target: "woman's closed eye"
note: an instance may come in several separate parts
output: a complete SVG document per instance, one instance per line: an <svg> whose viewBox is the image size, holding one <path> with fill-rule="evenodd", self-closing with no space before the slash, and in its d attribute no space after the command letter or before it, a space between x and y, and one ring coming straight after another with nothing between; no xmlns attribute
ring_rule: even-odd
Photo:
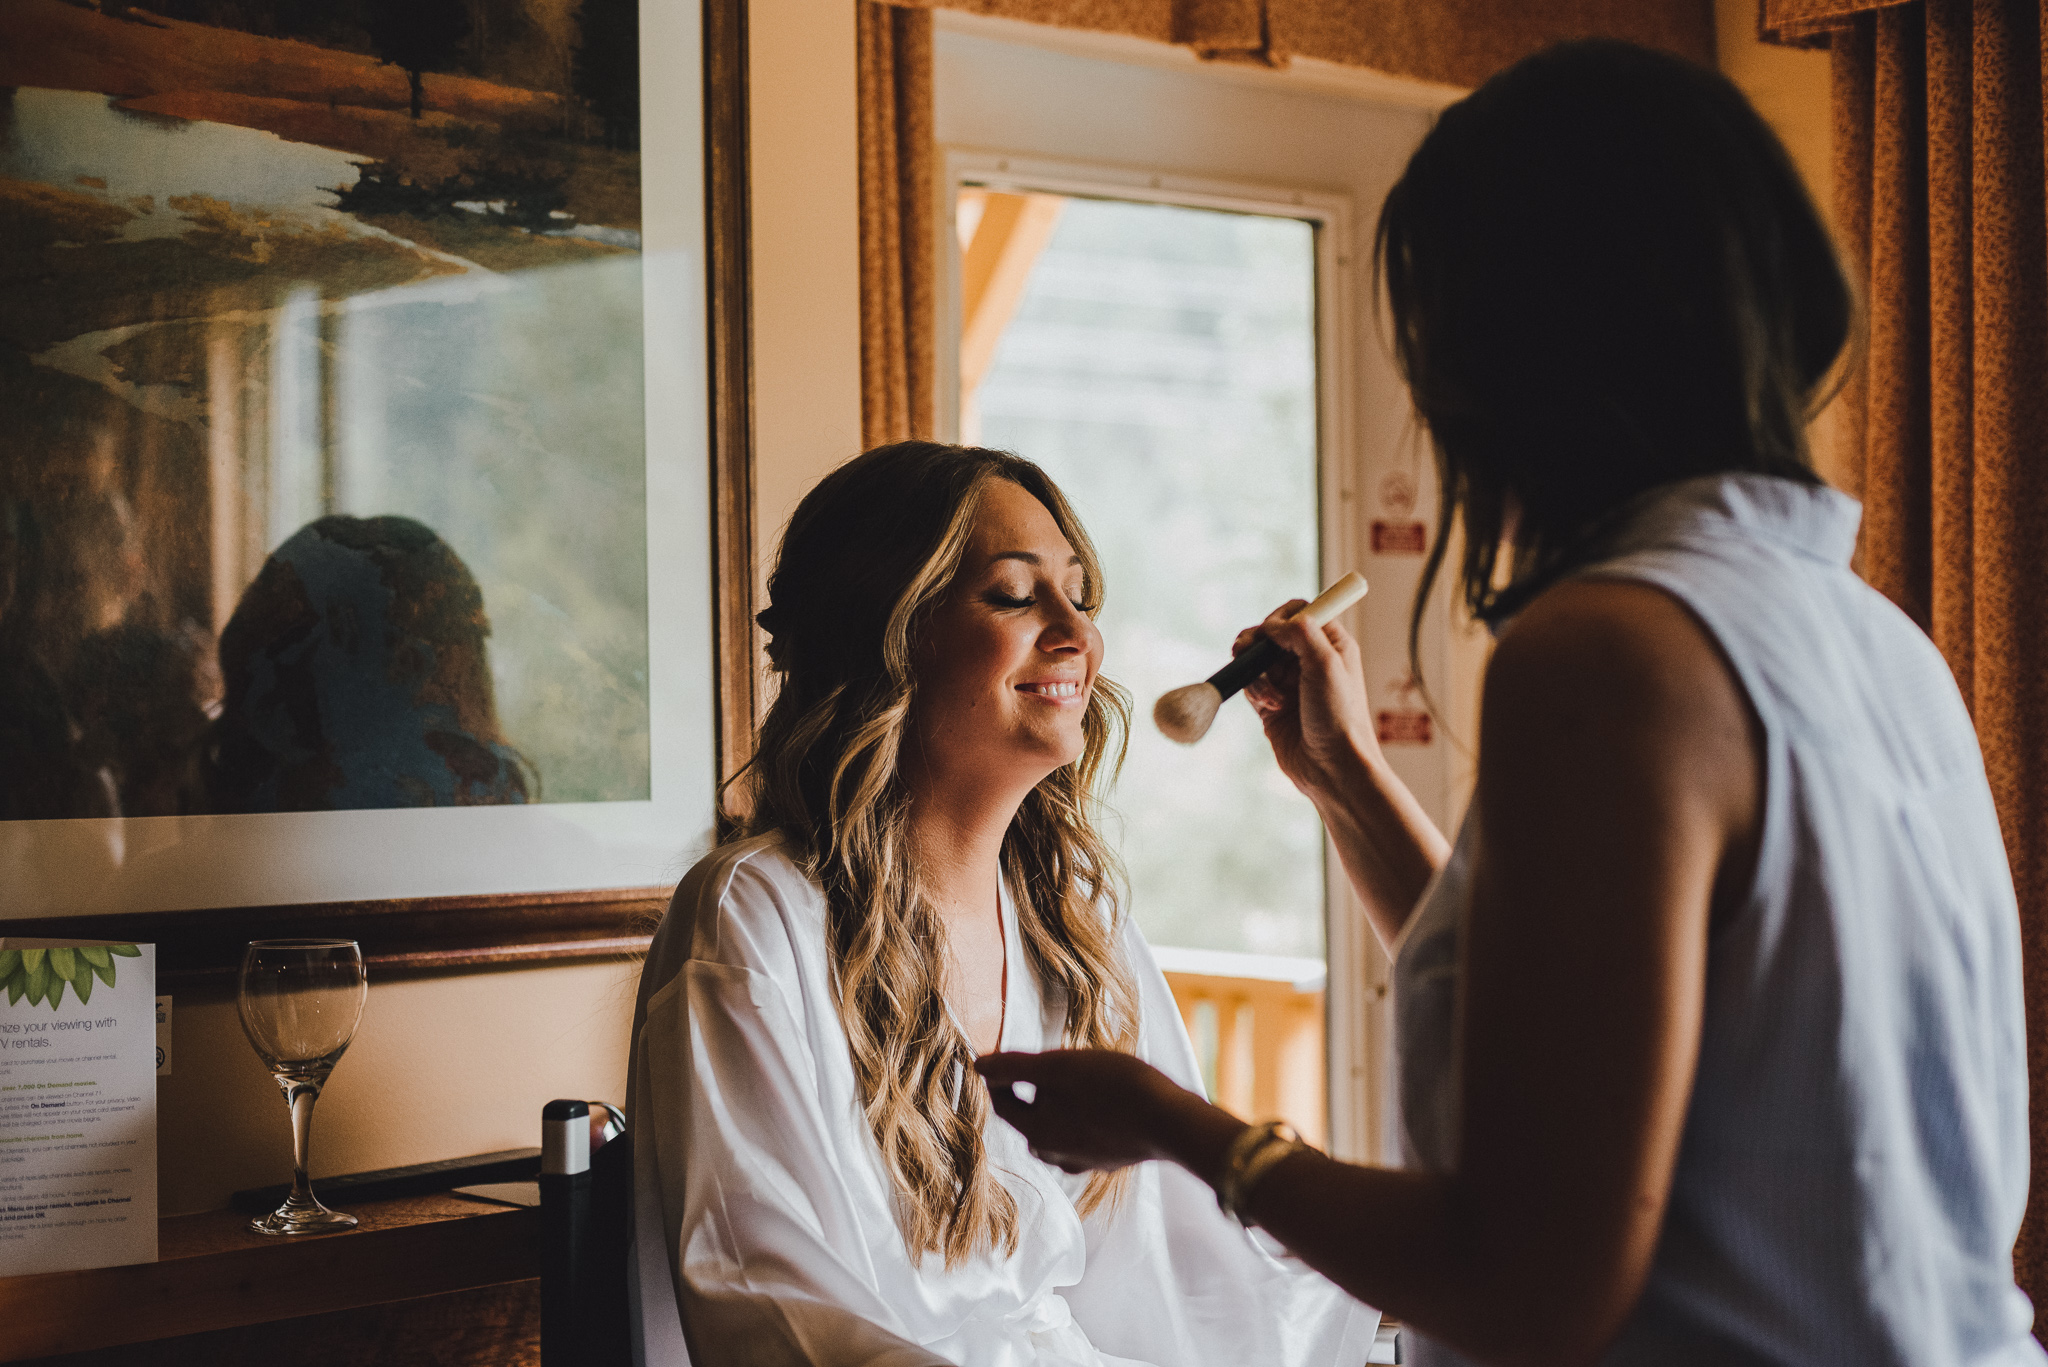
<svg viewBox="0 0 2048 1367"><path fill-rule="evenodd" d="M1017 596L996 588L985 594L983 599L992 606L1005 610L1020 610L1034 606L1037 600L1032 596ZM1069 602L1074 609L1085 614L1093 614L1098 605L1086 601L1085 597L1070 597Z"/></svg>

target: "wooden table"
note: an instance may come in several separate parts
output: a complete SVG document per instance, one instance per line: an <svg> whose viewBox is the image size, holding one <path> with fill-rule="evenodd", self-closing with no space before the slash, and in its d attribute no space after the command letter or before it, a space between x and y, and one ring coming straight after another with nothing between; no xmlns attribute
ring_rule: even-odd
<svg viewBox="0 0 2048 1367"><path fill-rule="evenodd" d="M285 1238L249 1233L246 1216L228 1210L161 1219L158 1263L0 1279L0 1362L17 1362L62 1354L87 1354L81 1363L228 1361L243 1357L220 1332L319 1316L317 1338L380 1342L394 1336L378 1326L379 1308L495 1287L502 1291L483 1299L529 1324L497 1326L522 1341L537 1332L540 1210L488 1205L445 1194L348 1205L361 1223L345 1233ZM309 1342L284 1361L350 1361L349 1355L315 1354ZM457 1361L464 1355L416 1344L426 1361ZM206 1335L178 1354L161 1341ZM507 1356L500 1342L495 1361L532 1360L529 1350ZM377 1352L380 1365L398 1355ZM274 1347L280 1334L263 1335Z"/></svg>

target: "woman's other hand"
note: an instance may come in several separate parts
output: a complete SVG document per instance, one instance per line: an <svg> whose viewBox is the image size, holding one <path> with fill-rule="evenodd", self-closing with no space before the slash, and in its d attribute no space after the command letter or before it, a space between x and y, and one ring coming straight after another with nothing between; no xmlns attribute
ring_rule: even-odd
<svg viewBox="0 0 2048 1367"><path fill-rule="evenodd" d="M986 1081L996 1113L1023 1133L1037 1157L1070 1173L1116 1169L1151 1159L1172 1158L1203 1174L1218 1164L1242 1123L1132 1055L1112 1051L1064 1049L1037 1053L1001 1053L982 1056L974 1065ZM1213 1162L1202 1161L1213 1148Z"/></svg>
<svg viewBox="0 0 2048 1367"><path fill-rule="evenodd" d="M1341 625L1332 623L1319 627L1293 619L1306 602L1296 598L1275 611L1261 625L1239 633L1232 654L1241 653L1263 634L1285 649L1287 655L1244 689L1245 695L1258 713L1281 770L1304 793L1320 805L1343 791L1348 776L1379 758L1357 640Z"/></svg>

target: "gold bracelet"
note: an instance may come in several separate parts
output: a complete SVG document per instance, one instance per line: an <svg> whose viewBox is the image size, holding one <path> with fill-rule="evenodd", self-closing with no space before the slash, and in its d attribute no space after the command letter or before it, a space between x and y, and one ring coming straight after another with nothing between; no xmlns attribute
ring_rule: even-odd
<svg viewBox="0 0 2048 1367"><path fill-rule="evenodd" d="M1244 1207L1256 1184L1274 1167L1291 1155L1308 1147L1288 1122L1275 1120L1249 1127L1233 1140L1217 1185L1218 1203L1223 1212L1248 1228L1254 1223L1245 1212Z"/></svg>

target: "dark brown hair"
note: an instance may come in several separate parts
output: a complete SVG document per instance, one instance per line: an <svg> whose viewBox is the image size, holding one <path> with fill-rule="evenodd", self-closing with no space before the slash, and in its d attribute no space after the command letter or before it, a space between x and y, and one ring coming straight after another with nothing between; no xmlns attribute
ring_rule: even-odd
<svg viewBox="0 0 2048 1367"><path fill-rule="evenodd" d="M1454 515L1464 523L1458 590L1475 617L1497 623L1568 571L1595 558L1633 500L1651 489L1699 475L1745 470L1815 484L1803 430L1854 327L1855 301L1828 236L1783 146L1737 89L1720 74L1675 57L1611 40L1561 44L1514 65L1444 112L1386 198L1377 227L1374 271L1385 287L1397 360L1434 444L1444 503L1411 620L1412 658L1427 597L1445 558ZM1497 584L1497 557L1510 503L1518 510L1512 579Z"/></svg>

